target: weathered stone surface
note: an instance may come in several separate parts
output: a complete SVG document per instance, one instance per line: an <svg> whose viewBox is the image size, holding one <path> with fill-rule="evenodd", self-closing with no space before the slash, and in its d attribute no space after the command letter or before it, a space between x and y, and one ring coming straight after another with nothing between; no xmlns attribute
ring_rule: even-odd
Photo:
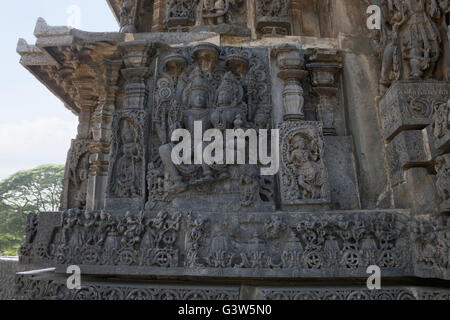
<svg viewBox="0 0 450 320"><path fill-rule="evenodd" d="M193 283L189 285L157 284L149 283L143 284L130 282L125 284L117 281L102 282L101 280L85 282L82 290L68 290L64 283L65 279L52 277L47 274L39 275L19 275L16 280L19 295L35 300L162 300L288 300L450 300L448 291L444 288L410 287L401 286L397 287L387 286L380 290L368 290L364 287L360 286L337 287L331 286L327 288L295 286L285 287L264 287L243 285L237 286L206 286Z"/></svg>
<svg viewBox="0 0 450 320"><path fill-rule="evenodd" d="M433 159L428 138L428 132L425 130L410 130L402 132L393 139L387 146L387 154L392 187L405 181L404 171L409 168L416 167L425 167L430 166Z"/></svg>
<svg viewBox="0 0 450 320"><path fill-rule="evenodd" d="M446 153L450 152L450 113L449 105L450 107L450 100L446 101L442 101L434 105L432 124L426 128L429 133L431 146L435 148L439 154Z"/></svg>
<svg viewBox="0 0 450 320"><path fill-rule="evenodd" d="M385 140L390 141L401 132L407 130L415 130L422 129L431 124L434 110L439 105L446 101L450 93L450 87L448 83L424 81L402 81L395 83L388 91L381 101L381 116L384 136Z"/></svg>
<svg viewBox="0 0 450 320"><path fill-rule="evenodd" d="M15 282L16 273L22 271L27 267L20 265L17 257L6 257L0 256L0 300L11 300L16 299L16 295Z"/></svg>
<svg viewBox="0 0 450 320"><path fill-rule="evenodd" d="M449 84L448 2L398 1L389 6L382 2L382 30L371 39L366 23L366 0L338 1L277 0L163 1L109 0L120 26L117 33L93 33L62 27L52 27L40 18L35 29L36 46L19 39L17 51L22 56L21 63L65 103L79 118L78 131L68 155L61 206L62 212L30 214L27 224L27 235L20 251L20 262L34 264L29 269L52 267L56 270L21 274L17 284L23 298L43 299L196 299L448 299L448 291L430 282L430 287L414 286L415 278L449 280L449 160L448 118ZM211 128L223 134L233 129L245 132L235 140L246 148L263 146L259 140L271 128L280 129L279 173L267 177L260 174L267 165L258 159L244 165L215 163L175 164L171 157L176 144L170 139L176 129L204 134ZM367 266L376 264L392 285L374 293L355 281L367 278ZM90 278L79 292L65 290L66 267L76 263ZM410 288L395 284L398 278L412 279ZM182 150L187 159L196 160L196 152ZM267 151L276 153L275 134ZM195 140L195 147L207 147L206 141ZM104 280L118 275L125 281ZM223 286L224 280L234 280L231 286ZM322 285L323 278L331 281L327 288ZM374 52L370 44L373 39L378 46ZM196 130L194 122L199 120L203 126ZM293 282L288 286L279 284L288 279ZM236 149L228 143L222 150ZM312 285L304 286L303 280L309 279ZM250 152L240 159L250 160ZM182 286L170 281L184 281Z"/></svg>
<svg viewBox="0 0 450 320"><path fill-rule="evenodd" d="M359 209L361 206L359 194L359 188L355 164L356 162L353 153L353 143L352 138L348 136L346 137L341 136L337 137L331 136L324 136L324 156L325 166L328 172L328 177L331 193L331 201L333 209L342 210L348 210Z"/></svg>
<svg viewBox="0 0 450 320"><path fill-rule="evenodd" d="M433 215L438 213L441 201L437 193L436 184L436 177L430 174L430 169L419 167L404 169L404 181L401 183L393 187L393 194L396 208L410 208L412 215L421 215L428 214Z"/></svg>

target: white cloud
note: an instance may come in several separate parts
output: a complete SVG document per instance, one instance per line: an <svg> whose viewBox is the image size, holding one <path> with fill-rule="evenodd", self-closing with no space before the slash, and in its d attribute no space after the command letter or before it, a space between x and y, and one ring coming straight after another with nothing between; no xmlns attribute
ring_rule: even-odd
<svg viewBox="0 0 450 320"><path fill-rule="evenodd" d="M77 119L69 120L65 120L54 117L42 117L31 120L25 120L15 123L0 124L0 179L4 179L11 174L19 170L30 169L39 165L48 163L63 164L65 163L67 152L70 146L70 142L76 135Z"/></svg>

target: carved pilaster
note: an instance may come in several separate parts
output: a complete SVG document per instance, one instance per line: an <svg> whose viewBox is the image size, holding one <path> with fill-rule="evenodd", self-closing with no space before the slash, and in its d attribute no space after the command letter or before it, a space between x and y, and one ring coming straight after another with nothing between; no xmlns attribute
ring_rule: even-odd
<svg viewBox="0 0 450 320"><path fill-rule="evenodd" d="M99 75L98 84L100 93L99 104L93 116L93 129L92 127L93 138L91 154L89 159L90 163L90 170L88 186L87 205L87 210L99 210L103 208L106 194L106 190L109 162L109 151L112 134L112 124L115 107L115 98L118 90L117 83L119 75L119 71L122 64L122 60L114 60L104 59L101 64L101 68L102 74Z"/></svg>
<svg viewBox="0 0 450 320"><path fill-rule="evenodd" d="M122 74L126 81L125 90L125 108L115 112L112 129L113 135L111 144L106 207L134 209L142 209L145 203L146 190L145 185L145 166L147 157L148 135L146 127L149 122L146 106L148 93L146 80L150 74L149 62L152 55L153 45L146 41L132 41L118 44L126 68L121 70Z"/></svg>
<svg viewBox="0 0 450 320"><path fill-rule="evenodd" d="M335 118L335 114L338 108L339 103L338 90L339 73L342 68L342 56L335 50L329 50L315 49L309 59L310 63L306 66L311 73L312 87L312 91L319 99L319 103L317 112L319 120L323 123L325 135L336 135Z"/></svg>
<svg viewBox="0 0 450 320"><path fill-rule="evenodd" d="M150 75L150 70L147 66L151 55L152 46L151 43L144 41L131 41L122 43L118 46L121 51L126 68L121 71L126 81L125 93L126 95L126 109L143 109L148 94L145 81Z"/></svg>
<svg viewBox="0 0 450 320"><path fill-rule="evenodd" d="M283 45L272 51L272 56L276 58L279 69L278 77L283 81L284 87L282 95L283 97L283 120L303 120L305 116L304 113L304 92L300 81L309 73L303 69L304 65L304 59L303 52L298 48L292 45Z"/></svg>

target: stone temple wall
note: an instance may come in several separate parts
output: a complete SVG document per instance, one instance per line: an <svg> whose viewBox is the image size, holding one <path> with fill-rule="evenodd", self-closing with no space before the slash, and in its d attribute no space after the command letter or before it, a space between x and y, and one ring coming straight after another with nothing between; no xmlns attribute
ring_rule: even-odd
<svg viewBox="0 0 450 320"><path fill-rule="evenodd" d="M19 265L18 257L0 257L0 300L10 300L15 298L15 281L16 273L23 271L24 267Z"/></svg>
<svg viewBox="0 0 450 320"><path fill-rule="evenodd" d="M40 17L35 28L36 45L19 40L17 49L23 65L44 84L79 118L78 132L68 153L60 212L33 213L28 216L25 240L20 250L20 262L53 271L32 270L17 277L17 290L22 296L35 299L309 299L448 299L450 260L449 92L450 88L449 1L377 1L381 15L381 30L367 28L367 0L254 0L190 1L110 0L110 5L120 25L120 32L96 33L49 25ZM256 130L255 139L238 136L236 140L246 147L259 144L260 151L266 147L260 142L268 130L277 129L280 137L272 136L266 149L278 152L279 171L273 176L261 175L267 164L262 159L244 164L223 164L219 151L233 149L228 144L217 146L215 163L177 164L170 158L176 147L171 138L176 129L204 134L213 128L223 134L228 130ZM86 280L83 289L73 292L64 286L67 266L78 265ZM379 266L386 286L382 291L366 291L367 267ZM183 153L188 161L196 158L192 149ZM212 148L205 142L195 141L195 148Z"/></svg>

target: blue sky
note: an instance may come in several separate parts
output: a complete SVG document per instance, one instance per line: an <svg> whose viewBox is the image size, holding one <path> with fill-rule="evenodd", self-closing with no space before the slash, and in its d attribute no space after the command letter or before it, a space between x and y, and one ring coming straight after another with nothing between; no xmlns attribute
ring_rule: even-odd
<svg viewBox="0 0 450 320"><path fill-rule="evenodd" d="M0 99L0 180L19 170L28 169L46 163L64 164L71 139L76 135L77 119L70 111L66 110L61 101L52 95L38 80L19 64L20 57L16 52L16 46L19 38L24 38L30 45L35 43L33 32L38 17L44 18L49 25L66 25L70 19L69 8L74 5L80 8L80 29L87 31L118 31L117 23L105 0L24 0L20 1L5 1L4 6L0 13L1 54Z"/></svg>

